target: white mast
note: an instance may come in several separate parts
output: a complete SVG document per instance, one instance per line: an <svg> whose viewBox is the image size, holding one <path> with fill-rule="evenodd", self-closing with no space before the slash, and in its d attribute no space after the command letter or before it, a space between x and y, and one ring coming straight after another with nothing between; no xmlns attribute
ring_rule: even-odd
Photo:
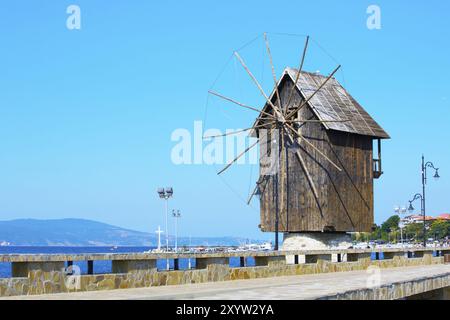
<svg viewBox="0 0 450 320"><path fill-rule="evenodd" d="M157 248L159 252L161 249L161 233L163 233L163 232L160 227L161 226L158 226L158 230L154 231L158 234L158 246Z"/></svg>
<svg viewBox="0 0 450 320"><path fill-rule="evenodd" d="M180 210L175 211L174 209L172 212L172 214L175 219L175 252L178 252L178 220L181 216Z"/></svg>

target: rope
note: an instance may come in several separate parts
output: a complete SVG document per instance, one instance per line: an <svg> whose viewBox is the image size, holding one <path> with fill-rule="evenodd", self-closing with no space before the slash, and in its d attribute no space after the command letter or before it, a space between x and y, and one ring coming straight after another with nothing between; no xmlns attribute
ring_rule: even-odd
<svg viewBox="0 0 450 320"><path fill-rule="evenodd" d="M324 48L317 40L310 36L310 40L312 40L319 49L332 60L339 65L342 65L329 51ZM286 33L269 33L276 36L301 37L307 37L307 35L306 34ZM343 86L346 87L346 84L344 72L344 68L342 66L339 71L340 76L341 74L342 82Z"/></svg>
<svg viewBox="0 0 450 320"><path fill-rule="evenodd" d="M253 39L249 41L242 46L235 50L234 51L238 52L244 49L250 45L254 42L260 37L262 36L262 33L259 34Z"/></svg>

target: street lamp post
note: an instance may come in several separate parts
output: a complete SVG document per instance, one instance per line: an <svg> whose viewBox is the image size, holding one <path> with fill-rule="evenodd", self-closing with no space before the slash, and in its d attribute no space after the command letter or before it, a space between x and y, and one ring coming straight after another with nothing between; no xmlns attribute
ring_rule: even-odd
<svg viewBox="0 0 450 320"><path fill-rule="evenodd" d="M409 200L409 205L408 210L411 214L415 210L413 206L412 205L413 202L420 199L421 210L421 214L423 217L423 233L424 231L423 240L423 246L426 247L426 238L425 217L425 213L423 204L424 204L423 198L422 194L418 193L416 194L415 194L412 200Z"/></svg>
<svg viewBox="0 0 450 320"><path fill-rule="evenodd" d="M175 219L175 252L178 252L178 220L181 216L180 210L175 211L174 209L172 212L172 214Z"/></svg>
<svg viewBox="0 0 450 320"><path fill-rule="evenodd" d="M426 247L426 195L425 197L426 192L425 188L427 181L427 168L431 168L435 170L435 174L433 176L436 180L440 178L438 171L440 169L435 167L433 163L429 161L425 162L424 156L422 154L422 164L421 168L422 178L422 194L418 193L419 194L414 195L413 199L409 201L410 204L408 210L413 211L414 209L411 203L419 199L421 200L421 211L423 218L423 246Z"/></svg>
<svg viewBox="0 0 450 320"><path fill-rule="evenodd" d="M157 192L160 198L165 200L165 216L166 228L165 234L166 232L166 252L170 251L169 250L169 244L168 223L168 202L169 198L173 197L173 188L171 187L167 187L166 189L162 188L158 188ZM168 271L170 267L169 264L169 259L166 259L166 265Z"/></svg>

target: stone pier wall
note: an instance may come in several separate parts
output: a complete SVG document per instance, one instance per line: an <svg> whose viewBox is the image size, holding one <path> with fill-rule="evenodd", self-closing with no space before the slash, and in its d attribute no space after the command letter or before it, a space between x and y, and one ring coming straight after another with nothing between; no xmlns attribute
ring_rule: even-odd
<svg viewBox="0 0 450 320"><path fill-rule="evenodd" d="M156 266L156 257L130 255L128 261L126 255L117 256L113 257L113 273L80 275L68 274L63 261L51 261L59 258L55 256L28 257L29 262L25 261L27 257L11 257L13 277L0 279L0 296L27 295L82 291L105 290L186 284L271 277L333 272L341 272L367 269L370 265L384 268L414 266L445 263L442 255L433 258L432 251L421 251L414 257L408 257L408 253L392 251L384 253L385 259L381 260L371 260L369 251L346 250L337 252L293 252L245 253L255 257L256 267L241 267L233 268L229 266L229 260L230 254L217 254L197 256L197 269L185 270L157 271ZM334 257L338 253L342 260L338 263ZM64 257L64 259L82 259L79 257ZM93 257L85 256L85 260L92 261ZM0 261L6 261L6 256L0 256ZM105 259L112 257L108 255Z"/></svg>

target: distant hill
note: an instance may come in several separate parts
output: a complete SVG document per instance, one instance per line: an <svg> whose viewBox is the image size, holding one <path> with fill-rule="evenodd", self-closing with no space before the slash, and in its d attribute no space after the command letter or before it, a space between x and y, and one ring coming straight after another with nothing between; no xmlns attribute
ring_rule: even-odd
<svg viewBox="0 0 450 320"><path fill-rule="evenodd" d="M13 245L46 246L107 246L111 245L126 246L157 246L157 238L156 234L141 232L127 229L95 221L82 219L64 219L48 220L26 219L18 219L9 221L0 221L0 242L7 242ZM178 240L179 246L188 245L191 240L191 245L239 245L245 243L248 239L232 237L194 237L190 240L181 236ZM169 237L172 244L173 238ZM249 240L253 242L259 241Z"/></svg>

